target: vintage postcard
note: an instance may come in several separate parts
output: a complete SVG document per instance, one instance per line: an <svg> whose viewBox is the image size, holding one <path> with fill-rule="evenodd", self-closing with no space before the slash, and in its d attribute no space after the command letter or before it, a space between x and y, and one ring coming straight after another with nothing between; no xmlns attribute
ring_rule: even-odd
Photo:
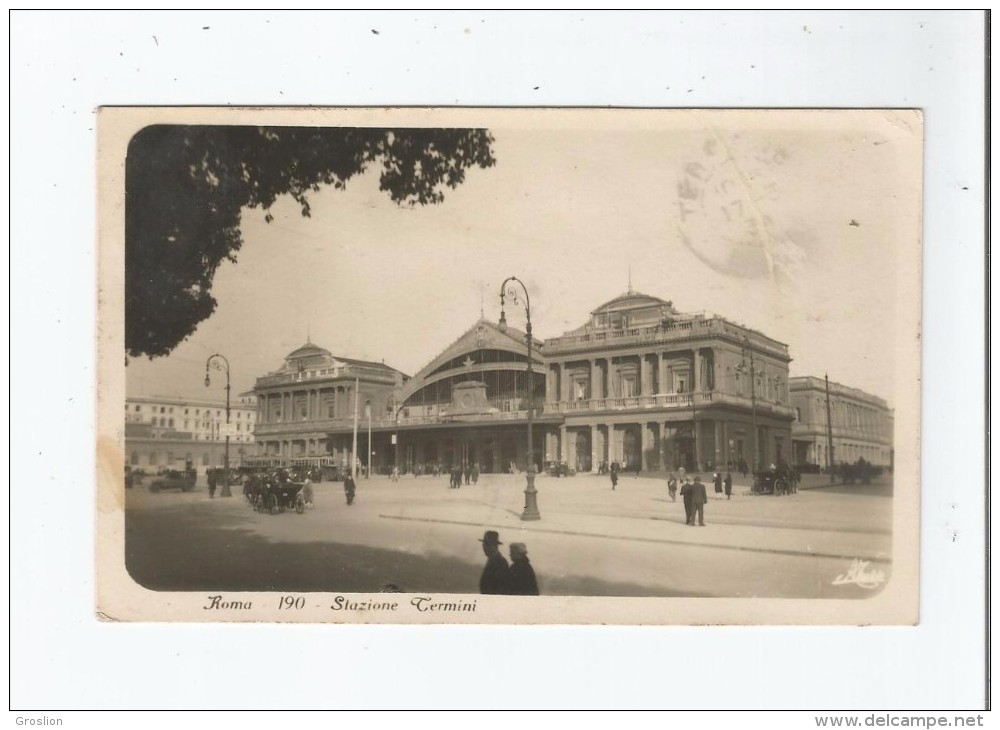
<svg viewBox="0 0 1000 730"><path fill-rule="evenodd" d="M111 621L564 624L916 624L918 620L922 115L918 110L105 108L99 111L99 342L96 611Z"/></svg>

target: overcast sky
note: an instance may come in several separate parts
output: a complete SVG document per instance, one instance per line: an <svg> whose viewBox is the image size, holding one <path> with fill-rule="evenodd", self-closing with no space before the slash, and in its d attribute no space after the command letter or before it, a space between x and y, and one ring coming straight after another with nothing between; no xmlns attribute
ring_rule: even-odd
<svg viewBox="0 0 1000 730"><path fill-rule="evenodd" d="M608 113L590 125L562 124L557 111L545 125L492 126L496 167L470 170L463 186L447 192L442 205L411 209L397 207L379 190L376 174L356 178L344 191L324 190L311 196L312 218L303 218L291 199L279 200L268 225L261 210L243 212L243 248L236 263L220 266L213 289L218 310L167 358L132 360L126 371L129 394L222 397L222 381L203 386L205 358L217 351L229 357L234 393L251 388L256 377L280 366L286 354L310 338L336 355L383 361L413 375L480 318L499 318L499 285L507 275L517 275L529 286L535 335L543 340L584 324L591 309L627 290L629 269L635 290L668 299L682 312L709 311L759 330L790 346L792 375L823 375L894 401L894 343L900 339L897 304L913 307L919 287L920 119L913 112L672 112L624 124ZM507 312L512 325L523 329L523 310Z"/></svg>

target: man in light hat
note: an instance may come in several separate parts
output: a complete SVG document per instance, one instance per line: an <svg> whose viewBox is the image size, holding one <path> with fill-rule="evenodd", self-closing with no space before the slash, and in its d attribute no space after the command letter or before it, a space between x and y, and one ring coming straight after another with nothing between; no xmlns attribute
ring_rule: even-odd
<svg viewBox="0 0 1000 730"><path fill-rule="evenodd" d="M534 571L528 559L526 544L518 543L510 543L510 555L511 559L510 572L510 595L540 595Z"/></svg>
<svg viewBox="0 0 1000 730"><path fill-rule="evenodd" d="M480 579L480 593L485 594L508 594L510 590L510 569L507 561L500 552L499 547L502 543L500 542L498 532L491 530L484 532L484 537L480 540L484 553L487 557L487 561Z"/></svg>

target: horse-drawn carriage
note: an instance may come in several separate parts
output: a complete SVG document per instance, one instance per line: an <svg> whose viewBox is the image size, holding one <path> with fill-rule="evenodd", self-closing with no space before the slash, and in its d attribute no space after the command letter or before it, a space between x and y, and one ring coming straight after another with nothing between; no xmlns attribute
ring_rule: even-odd
<svg viewBox="0 0 1000 730"><path fill-rule="evenodd" d="M244 482L244 497L254 510L260 512L266 512L275 515L283 512L287 509L294 509L299 515L304 513L306 506L305 496L302 491L304 483L292 481L285 476L279 473L272 475L252 475Z"/></svg>
<svg viewBox="0 0 1000 730"><path fill-rule="evenodd" d="M755 472L750 492L755 495L762 494L779 496L795 493L795 481L790 474L783 470L769 470Z"/></svg>

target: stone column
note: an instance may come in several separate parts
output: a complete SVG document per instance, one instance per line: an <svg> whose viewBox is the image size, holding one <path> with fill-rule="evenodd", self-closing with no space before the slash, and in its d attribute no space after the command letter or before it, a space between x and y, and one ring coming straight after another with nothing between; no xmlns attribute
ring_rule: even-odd
<svg viewBox="0 0 1000 730"><path fill-rule="evenodd" d="M560 364L561 368L560 387L560 401L569 401L571 398L569 378L567 372L567 361Z"/></svg>
<svg viewBox="0 0 1000 730"><path fill-rule="evenodd" d="M724 420L720 420L721 443L720 448L721 467L728 468L728 463L732 458L730 453L728 431L728 423Z"/></svg>
<svg viewBox="0 0 1000 730"><path fill-rule="evenodd" d="M588 426L589 430L591 451L591 472L595 472L600 462L600 459L597 440L598 438L598 428L594 423Z"/></svg>
<svg viewBox="0 0 1000 730"><path fill-rule="evenodd" d="M652 394L651 381L651 369L649 361L646 354L639 354L640 388L639 394L644 396Z"/></svg>
<svg viewBox="0 0 1000 730"><path fill-rule="evenodd" d="M560 455L558 457L560 461L567 461L567 430L565 424L561 424L559 431L559 440L560 446L559 451Z"/></svg>
<svg viewBox="0 0 1000 730"><path fill-rule="evenodd" d="M546 402L549 403L553 402L557 399L554 397L555 389L556 373L554 369L555 366L548 366L546 369Z"/></svg>
<svg viewBox="0 0 1000 730"><path fill-rule="evenodd" d="M700 351L697 349L693 349L692 372L692 388L695 393L701 392L702 388L701 357Z"/></svg>
<svg viewBox="0 0 1000 730"><path fill-rule="evenodd" d="M651 437L651 424L647 423L640 423L640 461L642 470L645 471L649 469L649 464L647 456L647 452L650 447Z"/></svg>
<svg viewBox="0 0 1000 730"><path fill-rule="evenodd" d="M591 399L599 399L604 397L601 392L600 369L596 358L590 361L591 370L590 377L590 395Z"/></svg>

